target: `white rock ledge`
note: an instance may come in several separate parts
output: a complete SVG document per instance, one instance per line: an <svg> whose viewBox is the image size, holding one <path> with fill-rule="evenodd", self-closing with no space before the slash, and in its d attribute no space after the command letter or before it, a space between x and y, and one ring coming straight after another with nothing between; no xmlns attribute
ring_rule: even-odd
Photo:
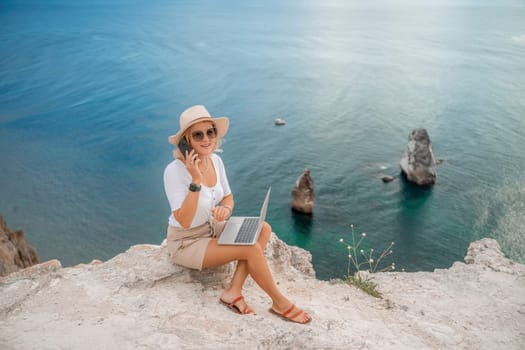
<svg viewBox="0 0 525 350"><path fill-rule="evenodd" d="M525 266L506 259L493 239L484 239L470 244L465 263L457 262L449 269L412 273L382 273L373 275L385 299L376 299L341 281L316 281L309 253L299 248L288 246L273 235L266 252L280 287L298 304L312 314L313 322L306 326L286 322L268 312L270 301L251 279L244 290L247 301L257 312L256 316L239 316L217 302L222 286L233 269L232 265L201 274L170 264L164 246L138 245L104 263L96 262L63 268L56 259L0 278L0 349L331 349L523 349L525 342Z"/></svg>

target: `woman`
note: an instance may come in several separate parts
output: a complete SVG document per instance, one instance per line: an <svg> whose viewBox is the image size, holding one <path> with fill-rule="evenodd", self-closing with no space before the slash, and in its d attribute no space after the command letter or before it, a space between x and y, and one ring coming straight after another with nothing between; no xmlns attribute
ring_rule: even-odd
<svg viewBox="0 0 525 350"><path fill-rule="evenodd" d="M235 311L242 314L255 314L254 310L247 305L242 295L243 284L249 274L256 282L272 299L271 311L289 321L300 323L307 323L311 321L310 315L298 308L281 293L274 282L264 252L272 231L269 224L265 223L256 244L251 246L218 245L217 240L234 208L234 199L229 186L222 160L215 152L228 129L229 121L226 117L212 118L204 106L198 105L189 108L180 115L180 130L174 135L170 136L169 142L177 146L174 156L175 160L166 167L164 174L164 182L165 190L171 209L168 228L168 247L173 263L199 270L223 265L232 261L237 261L237 265L229 286L221 294L220 301Z"/></svg>

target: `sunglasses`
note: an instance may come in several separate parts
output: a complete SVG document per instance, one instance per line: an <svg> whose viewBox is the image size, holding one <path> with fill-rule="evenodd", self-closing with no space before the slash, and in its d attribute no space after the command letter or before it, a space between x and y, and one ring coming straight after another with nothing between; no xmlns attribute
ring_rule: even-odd
<svg viewBox="0 0 525 350"><path fill-rule="evenodd" d="M204 138L204 133L209 139L213 139L216 138L217 134L217 129L214 127L208 128L205 132L200 130L194 131L191 134L192 139L198 142L202 141Z"/></svg>

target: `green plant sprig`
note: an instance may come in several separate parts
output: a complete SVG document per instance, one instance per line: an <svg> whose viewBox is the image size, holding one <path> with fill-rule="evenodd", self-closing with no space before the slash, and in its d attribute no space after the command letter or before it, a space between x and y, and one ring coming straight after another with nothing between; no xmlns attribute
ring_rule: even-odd
<svg viewBox="0 0 525 350"><path fill-rule="evenodd" d="M382 252L377 259L374 259L374 249L372 248L367 252L359 247L367 236L366 232L362 232L358 240L356 240L354 225L351 224L352 244L348 244L342 237L339 241L347 246L348 254L347 274L344 279L349 283L354 285L369 294L376 297L381 297L381 294L377 290L377 285L371 281L368 277L363 278L360 272L364 271L361 267L366 265L368 268L366 269L369 273L382 272L389 270L395 270L395 263L391 263L391 264L378 270L379 267L384 258L385 258L393 253L394 242L391 242L389 246L385 249Z"/></svg>

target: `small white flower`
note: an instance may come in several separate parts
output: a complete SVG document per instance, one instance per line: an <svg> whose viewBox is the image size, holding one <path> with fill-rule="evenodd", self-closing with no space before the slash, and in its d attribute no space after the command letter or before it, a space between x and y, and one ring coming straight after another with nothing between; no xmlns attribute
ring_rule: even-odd
<svg viewBox="0 0 525 350"><path fill-rule="evenodd" d="M353 228L355 226L352 224L350 224L350 227Z"/></svg>
<svg viewBox="0 0 525 350"><path fill-rule="evenodd" d="M363 236L361 237L366 237L366 233L363 232L361 235Z"/></svg>
<svg viewBox="0 0 525 350"><path fill-rule="evenodd" d="M343 243L344 241L342 237L341 239L340 237L339 242Z"/></svg>
<svg viewBox="0 0 525 350"><path fill-rule="evenodd" d="M353 248L351 246L347 246L347 249L350 250Z"/></svg>
<svg viewBox="0 0 525 350"><path fill-rule="evenodd" d="M374 259L370 259L369 262L372 263L374 262Z"/></svg>
<svg viewBox="0 0 525 350"><path fill-rule="evenodd" d="M392 265L391 268L393 270L395 270L395 265Z"/></svg>
<svg viewBox="0 0 525 350"><path fill-rule="evenodd" d="M394 252L391 250L388 252L391 254Z"/></svg>
<svg viewBox="0 0 525 350"><path fill-rule="evenodd" d="M373 252L374 250L372 247L370 251Z"/></svg>
<svg viewBox="0 0 525 350"><path fill-rule="evenodd" d="M361 254L364 254L364 250L362 248L360 251Z"/></svg>
<svg viewBox="0 0 525 350"><path fill-rule="evenodd" d="M352 257L351 253L350 255L349 253L348 258L351 259Z"/></svg>

